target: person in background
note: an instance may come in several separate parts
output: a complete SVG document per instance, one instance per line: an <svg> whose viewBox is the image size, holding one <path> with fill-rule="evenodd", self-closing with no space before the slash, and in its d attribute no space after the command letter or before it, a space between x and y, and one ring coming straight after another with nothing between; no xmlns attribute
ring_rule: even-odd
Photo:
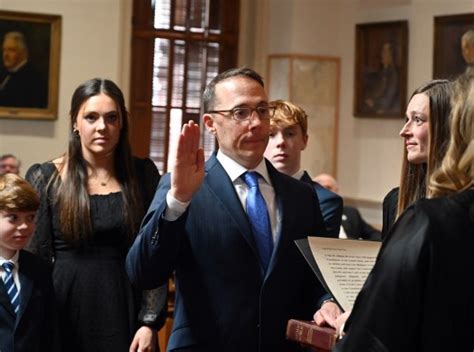
<svg viewBox="0 0 474 352"><path fill-rule="evenodd" d="M128 138L129 119L122 92L113 81L97 78L86 81L76 89L72 97L70 113L69 143L67 152L54 160L32 166L28 171L26 177L40 193L41 202L36 233L28 248L53 263L53 280L58 303L59 317L62 330L62 349L69 351L152 351L156 344L156 330L162 325L166 311L166 286L146 293L132 286L126 275L124 265L127 252L136 235L145 210L151 202L151 195L159 182L160 176L152 160L133 158Z"/></svg>
<svg viewBox="0 0 474 352"><path fill-rule="evenodd" d="M404 149L400 182L400 186L393 189L386 195L383 201L383 216L382 239L384 239L397 219L410 204L417 200L425 197L427 192L427 182L433 172L440 164L446 152L449 136L449 116L451 108L450 101L452 93L451 83L446 80L432 80L422 85L413 92L406 110L406 122L399 134L404 140Z"/></svg>
<svg viewBox="0 0 474 352"><path fill-rule="evenodd" d="M57 331L54 298L54 291L51 276L51 269L47 262L23 249L31 238L35 229L35 215L40 203L38 195L30 184L17 175L9 173L0 176L0 350L6 352L10 351L21 352L40 352L59 351L55 336Z"/></svg>
<svg viewBox="0 0 474 352"><path fill-rule="evenodd" d="M18 175L20 173L20 169L21 163L19 159L17 159L15 155L11 154L5 154L1 156L0 157L0 175L2 175L8 173L13 173Z"/></svg>
<svg viewBox="0 0 474 352"><path fill-rule="evenodd" d="M474 267L472 251L474 247L474 178L472 171L474 167L474 81L462 75L455 83L454 88L449 146L437 170L432 172L428 185L427 199L420 199L410 205L400 217L383 243L375 265L357 298L351 314L344 329L347 333L332 351L338 352L358 351L398 351L411 352L474 351L474 283L465 272ZM445 299L454 295L456 299Z"/></svg>
<svg viewBox="0 0 474 352"><path fill-rule="evenodd" d="M301 169L301 154L305 149L307 145L308 139L307 129L308 125L308 117L304 110L300 107L288 101L281 100L277 100L269 103L277 109L271 121L269 142L265 151L264 155L272 164L279 171L309 184L313 187L317 195L328 235L333 237L337 237L339 233L343 208L343 203L342 198L338 195L325 188L317 182L312 181L308 173Z"/></svg>
<svg viewBox="0 0 474 352"><path fill-rule="evenodd" d="M41 77L40 73L33 67L29 60L29 53L24 34L17 31L14 31L5 33L3 41L3 69L0 73L0 106L30 108L47 108L48 100L48 88L46 82L46 78Z"/></svg>
<svg viewBox="0 0 474 352"><path fill-rule="evenodd" d="M362 217L358 209L350 206L344 206L343 210L341 228L339 234L339 238L348 238L370 240L381 240L381 232L366 222ZM339 190L337 181L330 175L325 173L314 176L313 180L334 193L338 193Z"/></svg>
<svg viewBox="0 0 474 352"><path fill-rule="evenodd" d="M168 346L169 351L273 351L298 351L300 347L291 344L285 337L287 321L291 318L309 320L318 306L318 299L326 293L293 242L310 234L325 234L325 227L316 197L311 187L277 171L263 156L270 134L270 120L275 110L269 103L262 78L249 68L236 68L220 73L207 86L203 95L203 121L206 129L216 137L220 150L205 163L203 149L199 147L200 127L191 121L184 125L178 141L175 165L171 172L163 177L137 237L127 256L126 268L131 281L145 289L162 284L176 270L176 297L174 323Z"/></svg>

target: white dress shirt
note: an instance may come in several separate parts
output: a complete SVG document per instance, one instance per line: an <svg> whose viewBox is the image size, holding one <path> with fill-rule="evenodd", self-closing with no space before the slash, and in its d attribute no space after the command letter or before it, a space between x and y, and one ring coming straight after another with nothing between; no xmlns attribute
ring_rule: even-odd
<svg viewBox="0 0 474 352"><path fill-rule="evenodd" d="M277 205L275 193L274 189L272 185L264 159L259 163L255 169L250 170L242 166L219 150L217 154L217 158L233 183L236 192L244 210L246 210L246 200L248 189L244 181L239 177L244 173L248 171L256 171L262 176L259 180L259 188L265 200L267 207L271 224L273 240L275 244L281 229L281 215ZM174 221L185 212L190 202L181 202L174 198L168 190L166 198L167 204L167 208L164 215L165 219L169 221Z"/></svg>

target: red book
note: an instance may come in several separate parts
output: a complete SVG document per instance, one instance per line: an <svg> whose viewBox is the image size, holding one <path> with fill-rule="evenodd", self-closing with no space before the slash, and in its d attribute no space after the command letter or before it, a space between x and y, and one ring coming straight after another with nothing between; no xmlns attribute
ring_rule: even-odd
<svg viewBox="0 0 474 352"><path fill-rule="evenodd" d="M287 324L286 337L288 340L295 341L306 346L310 346L329 351L333 348L337 341L338 336L334 328L326 327L320 327L313 321L309 321L290 319Z"/></svg>

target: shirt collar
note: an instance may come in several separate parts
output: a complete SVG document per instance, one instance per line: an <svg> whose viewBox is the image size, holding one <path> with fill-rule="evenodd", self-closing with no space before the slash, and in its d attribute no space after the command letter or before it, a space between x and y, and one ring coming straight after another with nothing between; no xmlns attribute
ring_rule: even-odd
<svg viewBox="0 0 474 352"><path fill-rule="evenodd" d="M5 262L11 262L13 263L15 267L17 267L19 258L19 251L17 250L15 254L11 258L7 259L1 256L0 257L0 266Z"/></svg>
<svg viewBox="0 0 474 352"><path fill-rule="evenodd" d="M304 170L301 170L297 171L294 175L293 173L292 177L298 180L300 180L304 174Z"/></svg>
<svg viewBox="0 0 474 352"><path fill-rule="evenodd" d="M232 182L234 182L244 173L248 171L254 171L258 172L267 183L271 185L270 179L266 165L265 158L262 158L261 162L257 166L256 168L252 169L248 169L244 167L228 156L226 155L219 149L216 157L221 164L224 169L229 176Z"/></svg>

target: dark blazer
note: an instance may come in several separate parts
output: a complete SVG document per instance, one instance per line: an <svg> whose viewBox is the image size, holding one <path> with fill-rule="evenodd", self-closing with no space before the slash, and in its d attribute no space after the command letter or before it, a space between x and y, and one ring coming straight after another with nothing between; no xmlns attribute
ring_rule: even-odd
<svg viewBox="0 0 474 352"><path fill-rule="evenodd" d="M337 237L339 234L341 224L341 220L343 211L343 201L342 197L331 191L325 188L318 183L313 181L306 170L300 180L309 184L313 187L318 196L320 208L322 213L327 232L332 237Z"/></svg>
<svg viewBox="0 0 474 352"><path fill-rule="evenodd" d="M381 235L383 240L385 238L390 230L393 226L396 220L397 209L398 205L399 187L395 187L384 197L383 204L383 218L382 233Z"/></svg>
<svg viewBox="0 0 474 352"><path fill-rule="evenodd" d="M38 257L21 249L19 257L20 303L20 309L16 317L2 281L0 278L0 350L6 352L36 352L57 351L55 330L54 295L50 269L48 264Z"/></svg>
<svg viewBox="0 0 474 352"><path fill-rule="evenodd" d="M344 206L343 211L342 221L342 225L346 234L348 238L360 239L369 240L381 240L381 232L376 229L366 222L362 217L360 213L356 208L348 206Z"/></svg>
<svg viewBox="0 0 474 352"><path fill-rule="evenodd" d="M126 264L127 272L132 282L145 289L163 284L176 269L176 295L174 324L168 347L170 351L182 349L189 351L273 351L290 351L297 347L285 341L285 330L288 318L310 319L317 308L317 301L325 292L297 249L294 240L313 234L325 232L322 216L317 216L318 208L317 199L312 189L303 183L279 172L267 161L267 168L275 191L277 202L281 215L281 231L275 244L275 249L266 275L261 267L255 242L248 219L229 177L214 154L205 165L206 173L203 183L184 214L175 221L169 222L162 217L167 203L165 198L170 186L170 174L163 176L154 199L144 220L139 234L128 254Z"/></svg>
<svg viewBox="0 0 474 352"><path fill-rule="evenodd" d="M395 224L384 241L375 265L357 298L350 317L346 324L346 335L333 351L339 352L379 352L392 351L415 352L474 351L474 282L471 278L474 262L472 251L474 247L474 190L471 189L450 197L433 199L422 199L407 208Z"/></svg>

